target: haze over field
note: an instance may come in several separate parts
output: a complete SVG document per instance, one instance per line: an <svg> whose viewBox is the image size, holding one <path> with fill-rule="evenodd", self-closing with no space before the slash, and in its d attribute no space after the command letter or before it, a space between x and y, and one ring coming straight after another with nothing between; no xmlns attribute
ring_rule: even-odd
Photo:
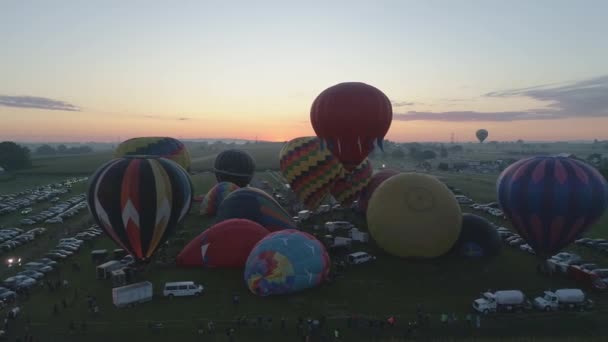
<svg viewBox="0 0 608 342"><path fill-rule="evenodd" d="M447 141L452 133L461 141L474 140L473 131L482 126L491 132L490 140L588 140L608 138L608 46L605 42L607 3L603 1L540 1L490 2L386 1L380 4L365 1L305 2L300 4L268 1L262 3L242 2L237 6L215 2L183 1L178 4L144 1L113 1L95 4L76 1L10 1L3 3L0 19L3 45L0 57L0 118L0 136L5 140L30 141L117 141L137 136L158 135L187 139L200 138L231 138L282 141L314 133L309 122L310 104L322 90L337 83L354 80L369 83L384 91L393 102L394 121L386 138L397 141Z"/></svg>

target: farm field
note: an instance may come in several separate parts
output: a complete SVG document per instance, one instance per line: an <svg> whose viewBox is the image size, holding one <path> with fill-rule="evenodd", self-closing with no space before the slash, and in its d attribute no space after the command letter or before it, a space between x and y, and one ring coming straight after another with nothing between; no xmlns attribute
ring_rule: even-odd
<svg viewBox="0 0 608 342"><path fill-rule="evenodd" d="M402 339L409 321L415 320L417 304L431 315L431 327L416 331L416 339L492 338L509 337L519 341L530 338L603 340L608 334L608 328L604 323L608 316L608 300L605 295L591 294L598 308L589 312L507 314L481 318L481 329L470 329L464 321L464 316L471 312L471 303L483 290L518 288L529 296L539 296L544 289L576 286L566 278L539 276L536 272L537 259L527 253L505 246L500 256L490 260L467 260L451 257L445 257L433 260L405 260L386 255L372 243L355 245L355 250L366 251L378 257L374 262L349 268L330 283L294 295L265 298L255 296L246 289L241 270L178 269L171 265L164 265L153 262L138 274L138 281L148 280L154 284L155 299L132 308L119 309L113 308L110 281L95 280L95 268L89 256L91 250L103 248L113 249L116 245L105 236L87 246L61 266L60 272L53 274L50 279L68 279L70 288L51 291L44 287L34 290L30 298L19 302L24 316L11 325L8 335L13 340L25 332L25 316L31 322L29 332L41 341L131 341L136 340L165 341L169 338L186 341L231 341L224 332L229 326L236 329L236 341L298 341L295 324L298 318L327 316L327 336L336 328L340 329L343 341L393 341ZM72 235L78 230L87 228L91 222L88 213L84 213L63 224L46 226L50 231L34 245L25 245L1 257L20 256L27 262L42 255L70 230ZM438 177L478 202L494 201L496 175L436 173ZM169 242L169 255L174 257L185 244L213 223L213 219L199 216L196 202L182 226ZM74 171L62 169L78 163L57 158L53 163L49 158L44 167L55 172L35 182L38 176L21 174L19 183L11 184L13 192L63 178ZM277 189L281 184L279 172L263 170L277 168L273 161L277 154L277 146L259 148L256 158L258 169L253 185L265 180ZM205 294L200 297L169 299L159 296L164 282L191 280L205 285ZM193 169L199 172L191 177L197 195L205 193L215 182L214 175L207 171L214 159L193 155L193 159L202 157L206 162ZM338 219L348 219L365 231L365 220L354 212L323 214L304 226L309 232L312 225ZM254 322L259 317L273 319L272 328L235 326L234 320L243 316ZM584 248L572 247L572 251L603 265L608 264L607 258ZM368 328L368 319L384 320L394 315L398 322L395 328ZM589 236L606 237L608 221L606 215L591 231ZM96 318L87 310L86 295L96 296L101 313ZM197 335L199 326L207 327L208 320L214 320L217 332L213 335ZM455 313L459 320L449 325L440 325L439 316L444 313ZM359 328L347 328L347 318L356 314L364 320ZM96 167L91 159L74 173L90 174ZM7 226L16 225L19 216L0 216L0 224ZM67 197L83 192L87 187L85 182L75 185L73 191L62 197ZM3 267L1 273L4 278L17 271ZM287 330L281 331L279 321L284 317L287 321ZM232 302L233 294L238 294L241 299L237 307ZM163 328L150 328L150 323L163 323ZM96 156L98 165L110 156ZM53 315L54 304L59 305L59 314ZM75 323L76 331L70 332L70 321ZM71 264L78 264L81 271L74 271ZM510 226L505 222L490 218L505 226ZM63 309L62 300L68 304ZM86 329L80 327L85 321Z"/></svg>

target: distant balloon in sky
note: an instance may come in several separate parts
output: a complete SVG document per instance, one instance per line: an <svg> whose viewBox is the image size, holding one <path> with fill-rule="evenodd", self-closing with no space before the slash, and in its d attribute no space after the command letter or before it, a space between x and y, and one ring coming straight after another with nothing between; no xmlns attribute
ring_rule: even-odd
<svg viewBox="0 0 608 342"><path fill-rule="evenodd" d="M317 136L323 140L332 153L342 164L345 169L351 171L361 164L374 148L374 141L382 148L382 142L391 125L392 119L392 105L387 96L380 90L370 85L359 82L349 82L338 84L327 89L320 93L312 104L310 116L313 128Z"/></svg>
<svg viewBox="0 0 608 342"><path fill-rule="evenodd" d="M247 152L236 149L230 149L221 152L215 159L214 168L215 175L218 182L230 182L235 184L240 187L246 187L250 182L253 176L255 169L255 163L252 157Z"/></svg>
<svg viewBox="0 0 608 342"><path fill-rule="evenodd" d="M191 160L189 152L186 146L180 141L174 138L168 137L141 137L129 139L123 142L116 148L114 155L115 158L126 156L141 155L158 156L170 159L177 163L188 171L190 170Z"/></svg>
<svg viewBox="0 0 608 342"><path fill-rule="evenodd" d="M571 158L547 156L540 156L521 160L511 165L501 173L497 181L498 202L516 230L535 251L537 256L547 258L558 252L587 231L604 213L608 204L608 184L601 174L593 167L581 161Z"/></svg>
<svg viewBox="0 0 608 342"><path fill-rule="evenodd" d="M479 129L478 131L477 129L476 136L477 138L480 142L481 143L485 142L484 141L488 136L488 131L485 129Z"/></svg>

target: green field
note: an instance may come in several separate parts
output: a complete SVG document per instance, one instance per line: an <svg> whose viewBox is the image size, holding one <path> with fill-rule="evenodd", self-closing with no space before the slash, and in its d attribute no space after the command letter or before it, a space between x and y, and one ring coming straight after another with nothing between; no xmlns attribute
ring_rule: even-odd
<svg viewBox="0 0 608 342"><path fill-rule="evenodd" d="M431 328L417 331L416 339L488 338L511 337L515 339L542 338L605 339L608 334L604 321L608 318L608 303L603 296L592 295L599 308L590 312L508 314L482 319L480 330L469 329L462 319L470 311L471 302L485 289L519 288L530 296L539 295L544 289L575 286L569 279L541 277L534 271L538 261L532 256L513 248L504 247L502 255L492 260L466 260L445 257L433 260L405 260L386 255L373 244L355 246L355 250L366 250L379 258L374 262L350 268L331 283L295 295L267 298L257 297L249 293L242 278L242 270L219 270L183 269L152 263L137 277L154 282L156 299L133 308L117 309L112 306L111 282L95 280L94 266L88 255L92 249L115 247L108 238L101 238L64 264L53 279L67 279L73 287L50 292L45 288L37 289L30 298L19 304L31 322L30 332L41 341L165 341L169 338L182 341L229 341L223 330L234 325L235 318L245 315L252 321L259 316L274 318L271 330L255 327L236 327L236 341L299 341L295 327L296 318L327 316L328 329L341 329L343 341L399 341L404 335L406 322L415 319L415 308L420 303L431 316ZM23 173L18 184L11 184L13 191L33 186L36 179L41 181L69 174L74 170L88 174L110 156L99 155L82 162L60 158L48 159L33 169L41 172L39 177ZM495 175L475 175L440 173L439 177L479 202L489 202L495 199ZM22 256L26 261L39 256L55 244L68 226L72 231L88 227L89 215L83 214L64 225L48 226L50 238L44 236L33 244L22 246L11 252L11 256ZM196 202L177 235L170 240L169 255L175 255L185 243L212 224L212 219L199 217ZM276 173L262 171L276 168L277 146L248 146L258 165L256 180L266 180L277 188L281 183ZM199 298L166 299L158 295L164 281L194 280L206 286L206 294ZM346 316L355 314L368 319L385 319L393 314L398 320L397 328L367 328L347 328ZM203 172L192 176L196 194L205 193L215 182L213 173ZM333 213L317 219L319 224L332 219L348 218L365 230L364 220L355 213ZM213 160L214 153L193 154L193 160L200 158L195 170L208 170ZM99 317L94 317L88 312L85 298L87 294L95 295L102 311ZM608 264L608 259L583 248L571 248L586 258L604 265ZM196 334L197 328L209 320L214 320L218 331L215 336ZM13 340L25 332L25 319L21 318L11 325L9 335ZM606 216L591 231L590 236L608 236L608 220ZM440 313L458 314L459 322L443 327L438 320ZM287 317L287 330L283 333L278 326L281 317ZM147 327L151 321L163 323L164 328L156 330ZM230 302L233 294L241 295L241 303L236 307ZM0 224L14 224L16 217L1 217ZM54 303L60 306L59 316L51 314ZM72 319L78 330L70 334L68 327ZM83 191L86 184L82 184L66 197ZM73 272L70 263L79 263L81 272ZM4 268L2 272L4 277L16 271ZM86 321L86 332L79 329L82 321ZM64 310L61 304L63 298L69 306ZM79 289L76 297L74 287Z"/></svg>

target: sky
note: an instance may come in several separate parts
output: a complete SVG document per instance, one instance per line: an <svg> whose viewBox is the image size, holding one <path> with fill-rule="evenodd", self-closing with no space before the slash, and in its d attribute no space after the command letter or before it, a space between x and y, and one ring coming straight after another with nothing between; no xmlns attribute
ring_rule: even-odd
<svg viewBox="0 0 608 342"><path fill-rule="evenodd" d="M490 131L489 140L557 140L608 139L608 19L608 1L565 1L553 0L519 1L232 1L49 1L3 0L0 13L0 140L31 141L119 141L138 136L170 136L178 138L233 138L281 141L315 134L310 123L310 107L316 96L329 86L348 81L365 82L383 91L393 102L394 119L386 138L397 141L449 141L453 133L456 141L470 141L479 127Z"/></svg>

